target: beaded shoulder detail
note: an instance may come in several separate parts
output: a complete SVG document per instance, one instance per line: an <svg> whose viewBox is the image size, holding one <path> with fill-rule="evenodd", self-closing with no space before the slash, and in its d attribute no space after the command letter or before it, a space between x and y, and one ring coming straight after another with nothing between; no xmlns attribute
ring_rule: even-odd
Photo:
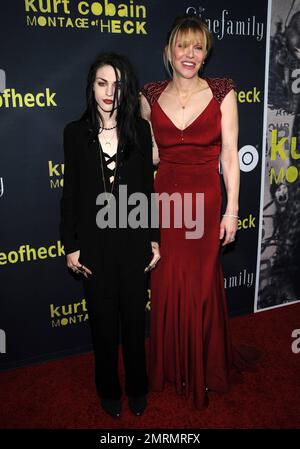
<svg viewBox="0 0 300 449"><path fill-rule="evenodd" d="M163 91L166 87L169 82L168 80L164 80L166 81L152 82L148 83L141 89L141 93L144 95L148 102L152 109L153 104L156 102Z"/></svg>
<svg viewBox="0 0 300 449"><path fill-rule="evenodd" d="M235 82L231 79L227 78L204 78L207 82L212 91L214 97L215 97L219 104L221 104L226 95L232 90L237 90Z"/></svg>
<svg viewBox="0 0 300 449"><path fill-rule="evenodd" d="M227 78L204 78L207 82L212 91L214 97L215 97L219 104L221 104L226 95L232 90L236 90L236 86L235 82L231 79ZM152 82L148 83L141 89L141 93L144 95L148 102L151 107L156 102L163 91L166 87L169 82L168 80L164 80L166 81Z"/></svg>

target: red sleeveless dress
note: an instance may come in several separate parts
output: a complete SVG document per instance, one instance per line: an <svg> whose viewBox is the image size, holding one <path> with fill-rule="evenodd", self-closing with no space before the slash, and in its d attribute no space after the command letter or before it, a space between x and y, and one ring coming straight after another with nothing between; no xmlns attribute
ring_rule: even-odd
<svg viewBox="0 0 300 449"><path fill-rule="evenodd" d="M194 239L186 239L186 231L192 231L184 226L177 228L171 217L170 228L161 227L161 260L151 274L151 299L149 365L149 382L151 390L162 391L166 381L175 384L178 393L193 394L195 406L200 409L207 405L207 389L219 392L228 392L231 383L240 380L240 371L247 368L247 363L243 356L232 347L229 329L223 275L219 260L220 248L221 190L219 170L219 158L221 147L221 117L220 104L228 92L235 87L231 79L206 79L212 92L213 97L205 109L182 133L173 123L164 112L157 101L160 95L168 85L168 81L147 84L142 91L151 106L151 121L155 139L159 149L160 162L155 179L155 192L160 193L192 193L192 209L195 214L196 192L204 193L204 232L202 238ZM159 215L161 221L162 203L159 204Z"/></svg>

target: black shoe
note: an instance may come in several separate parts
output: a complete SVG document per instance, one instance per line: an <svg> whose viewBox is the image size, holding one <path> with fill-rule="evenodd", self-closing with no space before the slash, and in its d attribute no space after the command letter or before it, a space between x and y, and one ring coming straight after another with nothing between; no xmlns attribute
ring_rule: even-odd
<svg viewBox="0 0 300 449"><path fill-rule="evenodd" d="M146 396L142 396L138 397L129 397L128 400L128 404L130 409L133 414L137 416L141 416L146 408L147 404L147 401Z"/></svg>
<svg viewBox="0 0 300 449"><path fill-rule="evenodd" d="M120 400L112 399L103 399L105 398L101 399L101 405L104 411L111 416L115 418L120 417L121 413L121 402Z"/></svg>

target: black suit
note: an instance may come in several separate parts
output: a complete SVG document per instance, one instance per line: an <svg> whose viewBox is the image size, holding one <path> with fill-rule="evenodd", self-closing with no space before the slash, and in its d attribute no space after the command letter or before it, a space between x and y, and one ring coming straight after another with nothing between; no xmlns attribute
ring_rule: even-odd
<svg viewBox="0 0 300 449"><path fill-rule="evenodd" d="M118 377L118 359L119 319L120 319L124 361L126 376L126 393L130 396L139 396L147 393L147 380L145 364L144 337L144 319L147 279L144 269L151 259L151 241L159 241L159 228L131 229L99 229L96 224L96 215L100 208L96 203L96 197L104 191L101 168L100 147L97 136L93 134L86 121L76 121L67 125L64 132L65 167L63 193L61 203L61 233L66 255L80 249L80 262L90 269L94 274L84 281L84 285L95 353L96 383L98 392L101 397L120 399L121 389ZM127 157L125 149L119 147L114 191L117 193L119 185L127 185L128 195L135 192L145 193L149 199L153 189L152 148L150 126L145 120L140 119L137 126L139 147L130 151ZM106 187L110 181L106 178ZM134 207L128 207L128 212ZM149 205L149 217L151 212Z"/></svg>

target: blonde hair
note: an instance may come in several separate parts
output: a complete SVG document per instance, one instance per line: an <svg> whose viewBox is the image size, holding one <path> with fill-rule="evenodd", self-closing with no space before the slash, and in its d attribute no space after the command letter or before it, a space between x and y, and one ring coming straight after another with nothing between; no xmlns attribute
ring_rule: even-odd
<svg viewBox="0 0 300 449"><path fill-rule="evenodd" d="M196 16L184 16L176 18L174 22L172 27L168 34L167 43L164 53L164 65L170 76L172 76L172 53L177 42L178 38L185 44L188 42L197 42L197 36L200 32L203 37L206 56L208 55L211 49L212 45L212 35L207 25L200 19Z"/></svg>

